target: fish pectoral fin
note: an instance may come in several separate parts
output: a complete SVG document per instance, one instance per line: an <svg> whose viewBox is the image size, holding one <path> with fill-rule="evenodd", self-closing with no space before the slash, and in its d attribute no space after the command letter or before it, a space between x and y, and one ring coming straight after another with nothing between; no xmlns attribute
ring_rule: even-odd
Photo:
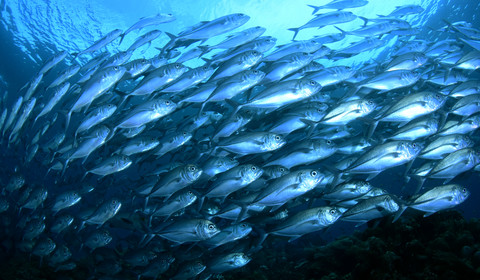
<svg viewBox="0 0 480 280"><path fill-rule="evenodd" d="M282 205L277 205L273 206L271 210L270 211L270 212L274 212L281 208L284 204L280 204Z"/></svg>
<svg viewBox="0 0 480 280"><path fill-rule="evenodd" d="M376 172L370 173L366 180L367 181L369 181L376 177L380 172L381 174L381 171Z"/></svg>
<svg viewBox="0 0 480 280"><path fill-rule="evenodd" d="M289 243L294 241L301 237L303 235L297 235L299 236L294 236L289 239L288 241Z"/></svg>
<svg viewBox="0 0 480 280"><path fill-rule="evenodd" d="M428 212L423 215L424 219L425 217L429 217L431 215L437 213L435 212Z"/></svg>

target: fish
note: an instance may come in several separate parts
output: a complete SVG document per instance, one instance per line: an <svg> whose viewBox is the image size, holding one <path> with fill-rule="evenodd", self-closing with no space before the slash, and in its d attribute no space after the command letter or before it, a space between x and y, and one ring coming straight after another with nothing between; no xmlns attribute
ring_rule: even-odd
<svg viewBox="0 0 480 280"><path fill-rule="evenodd" d="M161 24L171 22L176 20L175 16L171 14L159 13L158 14L148 17L144 17L135 23L124 32L118 35L122 38L121 39L119 44L121 44L125 36L129 33L135 30L138 30L149 26Z"/></svg>
<svg viewBox="0 0 480 280"><path fill-rule="evenodd" d="M204 244L211 248L215 248L234 241L239 240L248 236L252 231L252 226L247 223L239 223L241 224L236 224L223 228L219 233L212 237L202 242Z"/></svg>
<svg viewBox="0 0 480 280"><path fill-rule="evenodd" d="M137 38L137 40L125 51L128 52L132 52L144 45L146 44L150 45L152 41L159 37L162 33L162 31L158 30L152 30L141 36Z"/></svg>
<svg viewBox="0 0 480 280"><path fill-rule="evenodd" d="M81 68L80 65L76 64L73 64L61 72L58 76L46 89L47 90L51 88L54 88L66 83L68 83L67 80L79 72Z"/></svg>
<svg viewBox="0 0 480 280"><path fill-rule="evenodd" d="M182 74L186 72L187 68L183 65L178 63L173 63L162 66L155 70L151 72L136 86L132 92L126 96L132 96L149 95L155 91L168 84L178 79Z"/></svg>
<svg viewBox="0 0 480 280"><path fill-rule="evenodd" d="M331 225L339 219L343 214L335 207L326 206L324 207L318 207L305 210L299 212L293 216L288 218L272 230L269 234L291 237L289 241L290 242L308 233L321 230Z"/></svg>
<svg viewBox="0 0 480 280"><path fill-rule="evenodd" d="M64 172L68 165L68 163L75 159L81 158L85 158L84 161L85 162L89 155L94 151L106 143L108 137L111 131L107 126L101 126L94 130L93 130L91 134L84 138L84 140L75 148L73 152L64 163ZM97 170L95 174L102 171Z"/></svg>
<svg viewBox="0 0 480 280"><path fill-rule="evenodd" d="M259 206L274 206L278 208L290 200L304 194L309 191L313 190L324 178L324 174L314 169L304 169L287 174L274 180L264 189L256 197L252 204Z"/></svg>
<svg viewBox="0 0 480 280"><path fill-rule="evenodd" d="M397 6L390 14L384 16L387 17L401 17L409 15L414 14L422 13L425 9L419 5L405 5L401 6Z"/></svg>
<svg viewBox="0 0 480 280"><path fill-rule="evenodd" d="M418 156L420 158L435 160L439 160L442 159L447 155L451 153L464 148L473 147L475 143L467 135L457 134L453 134L451 135L441 136L434 140L428 143Z"/></svg>
<svg viewBox="0 0 480 280"><path fill-rule="evenodd" d="M141 104L133 109L130 114L125 117L114 129L115 132L118 128L126 129L131 128L136 128L157 120L173 112L177 107L176 103L166 99L158 98L149 101L145 103Z"/></svg>
<svg viewBox="0 0 480 280"><path fill-rule="evenodd" d="M115 29L110 32L103 36L103 37L96 41L90 46L86 49L74 54L76 58L77 57L84 54L89 53L93 53L101 49L116 39L122 34L122 30L118 29Z"/></svg>
<svg viewBox="0 0 480 280"><path fill-rule="evenodd" d="M369 174L367 181L371 180L381 172L387 169L404 164L416 158L422 149L422 146L418 143L410 141L390 141L374 147L359 157L345 172L355 174Z"/></svg>
<svg viewBox="0 0 480 280"><path fill-rule="evenodd" d="M10 143L12 143L16 141L18 134L23 127L30 116L31 115L36 104L36 98L32 98L25 103L23 107L20 115L19 115L17 120L10 133L9 142Z"/></svg>
<svg viewBox="0 0 480 280"><path fill-rule="evenodd" d="M247 15L239 13L234 14L226 15L213 20L208 22L203 22L201 25L197 26L190 30L186 30L180 33L178 38L185 40L204 40L209 38L215 36L222 34L237 28L241 26L247 22L251 18Z"/></svg>
<svg viewBox="0 0 480 280"><path fill-rule="evenodd" d="M70 83L67 82L61 85L56 88L55 88L53 97L50 99L48 103L44 106L42 110L36 117L34 121L35 124L39 117L41 117L47 114L51 111L52 111L55 106L59 103L62 98L67 92L70 87Z"/></svg>
<svg viewBox="0 0 480 280"><path fill-rule="evenodd" d="M70 250L67 246L63 245L58 245L60 246L56 246L56 248L53 252L51 256L49 257L48 262L50 266L56 266L61 263L63 263L70 259L72 256L72 254Z"/></svg>
<svg viewBox="0 0 480 280"><path fill-rule="evenodd" d="M100 205L98 207L92 214L87 217L84 221L87 224L93 224L98 225L98 227L102 226L104 223L115 216L121 208L122 204L118 199L111 199L104 202Z"/></svg>
<svg viewBox="0 0 480 280"><path fill-rule="evenodd" d="M107 119L112 116L117 109L117 106L113 104L106 104L93 109L88 113L77 128L75 132L75 136L74 139L76 139L77 135L101 123Z"/></svg>
<svg viewBox="0 0 480 280"><path fill-rule="evenodd" d="M96 231L89 235L85 241L85 246L86 246L91 249L90 250L90 254L91 253L96 249L108 245L113 239L109 232L106 230L103 229Z"/></svg>
<svg viewBox="0 0 480 280"><path fill-rule="evenodd" d="M95 74L86 84L81 94L77 100L73 105L67 114L66 129L69 127L70 120L72 113L78 111L83 108L89 106L94 100L98 98L108 90L114 86L122 77L126 71L125 67L113 66L112 67L108 67L101 71Z"/></svg>
<svg viewBox="0 0 480 280"><path fill-rule="evenodd" d="M329 140L319 139L317 140L306 140L299 143L289 146L285 146L285 148L278 152L273 154L271 158L267 159L265 166L278 165L282 166L288 169L290 169L296 166L312 164L323 159L327 158L332 155L337 151L336 144Z"/></svg>
<svg viewBox="0 0 480 280"><path fill-rule="evenodd" d="M446 185L435 187L425 192L414 199L408 203L408 207L425 212L426 212L425 217L445 209L451 208L463 202L470 196L470 192L464 187L460 185L456 184L449 184L451 185Z"/></svg>
<svg viewBox="0 0 480 280"><path fill-rule="evenodd" d="M61 210L72 206L76 204L80 201L82 197L81 196L78 192L74 191L68 191L61 194L60 194L56 197L54 205L52 207L52 211L56 214Z"/></svg>
<svg viewBox="0 0 480 280"><path fill-rule="evenodd" d="M166 216L165 220L169 218L173 214L178 211L187 207L194 203L197 199L197 196L191 191L181 191L176 195L168 200L162 205L157 208L152 214L152 217L161 217Z"/></svg>
<svg viewBox="0 0 480 280"><path fill-rule="evenodd" d="M260 26L256 26L238 32L230 35L223 41L213 46L205 47L204 54L214 49L229 49L237 47L243 45L252 41L262 35L266 30L266 28Z"/></svg>
<svg viewBox="0 0 480 280"><path fill-rule="evenodd" d="M231 253L226 255L222 255L212 259L207 264L207 271L211 273L222 273L234 269L242 267L249 263L250 259L246 254L239 252L241 253Z"/></svg>
<svg viewBox="0 0 480 280"><path fill-rule="evenodd" d="M101 176L102 177L118 172L122 171L128 168L132 164L132 160L128 157L123 155L115 155L111 157L106 159L98 165L92 169L88 170L84 175L84 177L90 173Z"/></svg>
<svg viewBox="0 0 480 280"><path fill-rule="evenodd" d="M163 238L176 243L183 244L181 243L202 241L210 238L220 233L220 231L214 223L208 220L202 219L185 219L176 221L159 230L154 230L155 234Z"/></svg>
<svg viewBox="0 0 480 280"><path fill-rule="evenodd" d="M66 51L60 51L49 58L43 65L38 72L39 75L42 75L46 73L55 66L62 61L68 56L68 52ZM31 98L26 98L27 100Z"/></svg>
<svg viewBox="0 0 480 280"><path fill-rule="evenodd" d="M218 177L213 183L209 190L206 191L205 196L209 198L215 197L219 197L225 200L228 195L241 189L245 187L257 179L263 174L263 170L257 166L250 164L246 165L241 165L234 167L218 176Z"/></svg>
<svg viewBox="0 0 480 280"><path fill-rule="evenodd" d="M334 25L336 24L349 22L354 20L358 17L351 12L345 11L336 11L332 12L316 15L317 16L305 24L297 28L293 28L287 29L294 32L294 35L292 39L294 41L299 31L303 29L316 27L319 28L324 27L330 25Z"/></svg>
<svg viewBox="0 0 480 280"><path fill-rule="evenodd" d="M252 154L269 152L280 148L287 143L281 135L268 132L254 132L227 138L219 142L216 148L220 148L239 155L245 155Z"/></svg>
<svg viewBox="0 0 480 280"><path fill-rule="evenodd" d="M371 220L380 218L386 216L402 212L402 203L396 198L389 194L383 194L385 195L374 196L361 201L356 204L343 213L340 219L348 222L365 223Z"/></svg>
<svg viewBox="0 0 480 280"><path fill-rule="evenodd" d="M235 109L234 113L238 112L241 108L253 108L272 109L274 110L303 100L319 92L322 87L320 84L313 80L309 79L299 79L301 80L283 81L263 91L246 103L240 104L239 105L233 104Z"/></svg>
<svg viewBox="0 0 480 280"><path fill-rule="evenodd" d="M480 153L473 148L467 148L462 149L458 150L451 153L444 158L439 161L435 166L427 175L427 177L431 178L446 179L447 183L456 176L473 168L480 163Z"/></svg>
<svg viewBox="0 0 480 280"><path fill-rule="evenodd" d="M359 118L364 117L371 113L375 110L377 106L372 100L356 99L357 100L348 101L340 104L336 107L327 112L327 114L322 118L321 123L328 125L345 125L354 120Z"/></svg>
<svg viewBox="0 0 480 280"><path fill-rule="evenodd" d="M133 138L126 143L118 150L113 153L117 154L121 154L127 156L136 155L134 154L144 153L154 149L160 144L160 141L154 137L142 136L138 136L134 138Z"/></svg>
<svg viewBox="0 0 480 280"><path fill-rule="evenodd" d="M196 165L192 164L185 164L187 165L182 165L164 174L151 190L147 194L149 198L158 197L165 197L165 201L171 197L174 193L183 189L198 180L203 172L201 168Z"/></svg>
<svg viewBox="0 0 480 280"><path fill-rule="evenodd" d="M332 9L341 10L345 9L352 8L362 7L368 4L368 1L364 0L333 0L328 3L324 5L320 6L306 5L314 9L312 13L312 15L316 14L318 10L325 9Z"/></svg>

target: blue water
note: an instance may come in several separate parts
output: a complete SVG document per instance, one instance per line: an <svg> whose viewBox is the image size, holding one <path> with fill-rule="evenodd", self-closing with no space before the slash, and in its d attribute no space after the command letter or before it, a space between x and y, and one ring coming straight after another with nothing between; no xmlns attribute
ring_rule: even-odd
<svg viewBox="0 0 480 280"><path fill-rule="evenodd" d="M312 9L306 4L321 5L329 1L296 0L286 1L265 0L231 1L225 0L177 1L79 0L20 0L16 1L2 0L0 4L1 19L0 34L0 93L9 92L5 107L11 107L17 98L19 89L35 75L45 60L63 49L71 53L81 51L112 30L117 28L125 30L141 18L159 13L170 13L177 17L175 21L155 27L148 27L140 31L134 31L126 36L120 47L118 39L108 46L107 50L113 53L125 50L137 37L156 28L176 35L186 27L233 13L245 13L251 18L241 29L257 26L265 27L267 31L263 35L277 37L277 46L290 42L293 34L288 28L301 26L311 18ZM451 22L466 20L476 28L480 28L480 21L477 17L480 13L480 6L476 1L462 0L417 0L408 1L370 0L367 6L349 9L358 16L370 18L390 13L396 6L412 4L421 5L426 11L419 15L411 15L406 18L412 26L421 28L421 33L417 37L435 41L438 34L431 31L445 25L442 18ZM336 65L346 65L358 68L376 61L388 60L395 46L399 44L398 37L387 35L388 42L384 47L335 62L325 59L318 60L326 67ZM472 172L456 181L468 186L472 194L466 202L455 208L468 218L480 218L480 209L477 202L480 197L480 176ZM373 181L376 186L384 188L394 193L400 193L403 186L401 181L388 179L403 172L403 167L387 171ZM154 47L163 47L168 41L168 37L164 34L150 46L137 49L130 60L143 57L150 59L160 52ZM315 36L338 32L331 25L321 29L313 28L302 30L296 40L304 40ZM37 184L56 183L55 177L49 177L48 181L41 181L46 168L41 167L37 169L32 166L26 172L27 180L38 180ZM347 234L353 231L355 225L343 223L324 234L325 239L332 240L340 234ZM16 162L15 157L19 154L23 156L25 147L19 147L12 151L8 151L5 159L13 159L8 163L1 162L6 165L4 174L12 173L15 167L9 163ZM340 42L327 45L332 49L340 49L361 39L354 36L349 36ZM363 21L357 19L352 22L336 25L344 30L353 30L362 26ZM226 35L207 40L206 44L212 45L223 40ZM188 61L187 66L193 67L203 64L202 59ZM438 185L439 181L427 181L426 188ZM69 60L61 63L54 71L65 68ZM116 189L107 190L107 194L115 194ZM132 179L139 175L129 171ZM6 184L6 177L1 182Z"/></svg>

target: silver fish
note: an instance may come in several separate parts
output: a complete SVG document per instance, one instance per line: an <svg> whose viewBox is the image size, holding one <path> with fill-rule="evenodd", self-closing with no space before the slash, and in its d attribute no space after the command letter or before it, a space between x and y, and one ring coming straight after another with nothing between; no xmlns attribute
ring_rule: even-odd
<svg viewBox="0 0 480 280"><path fill-rule="evenodd" d="M94 42L91 46L84 50L83 50L76 54L76 57L86 53L92 53L104 47L116 39L122 34L122 30L118 29L116 29L110 32L100 39Z"/></svg>
<svg viewBox="0 0 480 280"><path fill-rule="evenodd" d="M224 140L220 141L217 147L239 155L244 155L269 152L280 148L286 144L286 142L282 136L277 134L266 132L254 132L236 136L232 136Z"/></svg>
<svg viewBox="0 0 480 280"><path fill-rule="evenodd" d="M220 232L220 231L213 222L203 219L188 219L176 221L171 224L160 230L155 232L155 234L170 241L177 243L195 242L205 240L210 238L214 236Z"/></svg>
<svg viewBox="0 0 480 280"><path fill-rule="evenodd" d="M459 204L462 203L469 197L470 193L467 189L459 185L455 184L445 185L436 187L422 194L410 202L407 206L415 209L426 212L425 217L442 210L454 207Z"/></svg>
<svg viewBox="0 0 480 280"><path fill-rule="evenodd" d="M119 200L115 199L110 199L101 204L90 216L85 219L85 223L90 224L94 224L100 226L101 226L107 221L115 216L121 208L122 204Z"/></svg>
<svg viewBox="0 0 480 280"><path fill-rule="evenodd" d="M371 220L379 218L396 213L401 210L401 205L397 199L392 196L388 194L383 194L385 195L375 196L361 201L342 214L341 220L360 223L365 223Z"/></svg>
<svg viewBox="0 0 480 280"><path fill-rule="evenodd" d="M213 273L222 273L230 270L239 268L244 266L249 263L251 259L243 253L230 253L225 255L221 255L211 260L207 264L208 272Z"/></svg>
<svg viewBox="0 0 480 280"><path fill-rule="evenodd" d="M308 233L321 230L331 225L337 221L342 214L336 207L325 206L304 210L299 212L293 216L288 218L283 222L274 228L270 233L271 234L291 237L290 241L294 240Z"/></svg>
<svg viewBox="0 0 480 280"><path fill-rule="evenodd" d="M449 154L456 151L464 148L473 147L474 143L468 136L459 134L453 134L451 135L441 136L427 144L424 148L419 155L419 158L429 159L436 160L442 159Z"/></svg>
<svg viewBox="0 0 480 280"><path fill-rule="evenodd" d="M87 171L84 176L85 177L88 173L92 173L103 177L114 173L122 171L126 169L132 164L132 160L125 156L118 155L114 155L114 156L108 158L101 163L99 165L92 169Z"/></svg>

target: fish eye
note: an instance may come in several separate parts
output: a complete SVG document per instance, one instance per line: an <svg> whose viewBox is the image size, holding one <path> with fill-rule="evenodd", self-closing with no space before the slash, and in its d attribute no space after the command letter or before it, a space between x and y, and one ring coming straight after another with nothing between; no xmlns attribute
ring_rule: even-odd
<svg viewBox="0 0 480 280"><path fill-rule="evenodd" d="M181 65L180 67L180 64L175 64L175 68L180 69Z"/></svg>
<svg viewBox="0 0 480 280"><path fill-rule="evenodd" d="M280 170L280 172L285 172L285 168L281 167Z"/></svg>
<svg viewBox="0 0 480 280"><path fill-rule="evenodd" d="M246 224L242 224L241 226L242 228L246 228L248 226Z"/></svg>
<svg viewBox="0 0 480 280"><path fill-rule="evenodd" d="M205 66L201 68L206 71L207 70L209 69L207 68L209 67Z"/></svg>
<svg viewBox="0 0 480 280"><path fill-rule="evenodd" d="M205 116L207 115L206 112L202 112L202 115Z"/></svg>
<svg viewBox="0 0 480 280"><path fill-rule="evenodd" d="M192 195L194 194L190 191L188 191L187 193L188 195Z"/></svg>
<svg viewBox="0 0 480 280"><path fill-rule="evenodd" d="M311 86L316 85L316 82L312 80L311 82L310 80L310 84L313 85Z"/></svg>
<svg viewBox="0 0 480 280"><path fill-rule="evenodd" d="M332 144L331 140L327 140L326 142L328 145Z"/></svg>
<svg viewBox="0 0 480 280"><path fill-rule="evenodd" d="M119 68L120 67L116 66L115 65L114 70L119 70Z"/></svg>
<svg viewBox="0 0 480 280"><path fill-rule="evenodd" d="M303 52L304 57L305 56L308 56L310 54L306 52Z"/></svg>
<svg viewBox="0 0 480 280"><path fill-rule="evenodd" d="M194 171L197 169L193 166L191 166L190 165L189 170L193 172Z"/></svg>
<svg viewBox="0 0 480 280"><path fill-rule="evenodd" d="M413 142L412 147L415 148L416 146L415 142L414 144Z"/></svg>
<svg viewBox="0 0 480 280"><path fill-rule="evenodd" d="M170 105L170 101L168 100L166 100L165 103L166 105Z"/></svg>
<svg viewBox="0 0 480 280"><path fill-rule="evenodd" d="M211 230L214 230L215 229L215 225L211 224L207 227Z"/></svg>
<svg viewBox="0 0 480 280"><path fill-rule="evenodd" d="M183 132L183 135L186 136L188 134L185 132Z"/></svg>
<svg viewBox="0 0 480 280"><path fill-rule="evenodd" d="M277 135L276 137L275 135L275 140L280 140L281 138L281 137Z"/></svg>
<svg viewBox="0 0 480 280"><path fill-rule="evenodd" d="M254 75L255 74L258 74L259 73L258 70L253 70Z"/></svg>
<svg viewBox="0 0 480 280"><path fill-rule="evenodd" d="M370 99L367 103L370 105L374 104L373 103L372 99L371 101Z"/></svg>
<svg viewBox="0 0 480 280"><path fill-rule="evenodd" d="M332 215L336 213L336 210L335 209L331 209L330 211L330 215L331 213Z"/></svg>
<svg viewBox="0 0 480 280"><path fill-rule="evenodd" d="M253 165L251 168L252 171L255 171L256 169L255 165L254 167Z"/></svg>
<svg viewBox="0 0 480 280"><path fill-rule="evenodd" d="M465 189L464 187L462 190L463 193L466 193L467 191L466 187Z"/></svg>
<svg viewBox="0 0 480 280"><path fill-rule="evenodd" d="M317 175L317 171L313 170L314 171L311 171L310 175L311 173L311 176L315 177Z"/></svg>
<svg viewBox="0 0 480 280"><path fill-rule="evenodd" d="M173 16L170 12L168 15L169 16Z"/></svg>

